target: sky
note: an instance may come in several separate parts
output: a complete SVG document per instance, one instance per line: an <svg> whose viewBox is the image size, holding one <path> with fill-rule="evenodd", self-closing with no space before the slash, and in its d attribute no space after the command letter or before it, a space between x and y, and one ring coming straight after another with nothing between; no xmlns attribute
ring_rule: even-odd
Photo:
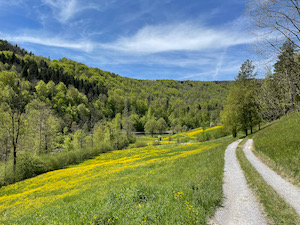
<svg viewBox="0 0 300 225"><path fill-rule="evenodd" d="M17 44L36 55L58 59L64 57L83 63L91 67L95 67L127 77L152 80L161 79L210 81L215 80L233 80L238 74L241 64L248 59L254 60L254 56L250 46L256 41L247 31L248 22L244 14L246 0L123 0L0 0L0 39L4 39L13 44Z"/></svg>

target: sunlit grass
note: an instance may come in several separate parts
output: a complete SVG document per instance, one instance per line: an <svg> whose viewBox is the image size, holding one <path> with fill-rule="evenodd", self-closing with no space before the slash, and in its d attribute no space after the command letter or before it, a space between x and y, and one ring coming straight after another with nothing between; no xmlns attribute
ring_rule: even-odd
<svg viewBox="0 0 300 225"><path fill-rule="evenodd" d="M286 117L282 118L271 126L267 127L260 132L257 133L254 137L255 149L255 153L259 155L270 167L280 174L290 179L296 185L300 186L300 120L300 113L296 113Z"/></svg>
<svg viewBox="0 0 300 225"><path fill-rule="evenodd" d="M199 141L201 135L203 135L203 130L200 126L200 128L193 129L186 132L182 132L177 134L171 135L166 135L168 134L149 136L151 135L138 135L136 138L137 142L142 142L146 144L146 145L165 144L175 143L182 142L194 142ZM210 139L216 139L226 135L222 135L222 126L214 126L216 127L207 128L204 130L205 134L210 136L209 140ZM158 140L160 136L161 140Z"/></svg>
<svg viewBox="0 0 300 225"><path fill-rule="evenodd" d="M215 209L220 203L222 199L222 183L224 160L224 153L226 146L232 141L231 137L223 139L201 143L175 144L148 147L109 152L75 166L43 174L38 176L0 189L0 223L11 224L130 224L204 224L209 216L213 214Z"/></svg>
<svg viewBox="0 0 300 225"><path fill-rule="evenodd" d="M278 195L274 189L269 185L266 182L263 178L247 159L242 149L247 139L240 143L237 149L237 157L243 170L248 184L252 188L263 207L270 224L300 224L300 219L294 209L288 204L285 201L282 197Z"/></svg>

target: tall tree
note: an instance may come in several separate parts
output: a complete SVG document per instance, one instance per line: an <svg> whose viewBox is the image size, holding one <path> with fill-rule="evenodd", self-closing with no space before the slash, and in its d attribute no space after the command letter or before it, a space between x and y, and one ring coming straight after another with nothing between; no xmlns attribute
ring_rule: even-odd
<svg viewBox="0 0 300 225"><path fill-rule="evenodd" d="M249 128L252 134L253 131L253 126L259 123L259 113L258 113L260 109L257 101L255 101L255 95L257 91L257 83L255 82L255 78L256 74L254 73L255 68L251 60L246 60L241 66L239 73L236 78L236 82L234 86L230 90L228 97L227 102L222 113L222 120L224 124L225 128L232 132L233 136L236 136L237 130L244 130L246 137L248 134L248 130Z"/></svg>
<svg viewBox="0 0 300 225"><path fill-rule="evenodd" d="M29 82L22 79L16 74L13 72L8 72L4 71L0 73L0 101L2 105L4 112L8 114L10 119L6 125L13 150L13 170L15 174L17 162L17 153L21 132L23 128L23 119L25 112L25 108L28 103L30 98L29 91L29 86L30 88Z"/></svg>
<svg viewBox="0 0 300 225"><path fill-rule="evenodd" d="M274 66L274 72L273 76L277 83L283 95L285 110L286 114L290 109L295 110L295 104L299 101L300 93L300 64L297 63L295 56L295 49L296 47L294 43L288 40L281 46L282 53L278 57L278 59Z"/></svg>
<svg viewBox="0 0 300 225"><path fill-rule="evenodd" d="M28 105L26 111L26 124L27 124L26 128L27 132L26 132L25 136L30 142L28 148L33 150L36 154L53 152L55 150L57 143L57 136L59 132L60 127L58 118L54 114L49 106L45 103L41 101L37 100L32 100Z"/></svg>
<svg viewBox="0 0 300 225"><path fill-rule="evenodd" d="M157 122L154 117L152 118L146 122L145 127L145 131L146 133L150 133L153 138L154 133L157 131Z"/></svg>
<svg viewBox="0 0 300 225"><path fill-rule="evenodd" d="M157 124L157 129L159 132L161 134L166 131L166 130L168 126L165 120L163 119L165 118L160 117L162 118L158 119Z"/></svg>

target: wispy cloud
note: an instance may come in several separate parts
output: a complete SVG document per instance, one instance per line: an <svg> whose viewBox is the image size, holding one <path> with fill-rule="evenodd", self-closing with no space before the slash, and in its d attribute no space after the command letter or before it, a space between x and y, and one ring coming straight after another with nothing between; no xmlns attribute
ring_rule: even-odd
<svg viewBox="0 0 300 225"><path fill-rule="evenodd" d="M213 76L215 80L218 76L221 68L223 64L224 58L226 55L227 49L226 47L220 56L218 62L216 66L216 69L214 74Z"/></svg>
<svg viewBox="0 0 300 225"><path fill-rule="evenodd" d="M64 48L78 50L80 51L89 53L90 52L94 49L94 44L91 42L86 40L74 41L67 41L58 37L48 38L44 36L38 36L34 37L34 36L21 35L15 36L17 35L13 35L1 34L0 32L0 36L4 39L9 40L13 42L20 43L28 43L42 45L46 46Z"/></svg>
<svg viewBox="0 0 300 225"><path fill-rule="evenodd" d="M102 45L103 47L118 51L136 53L148 54L172 51L198 51L210 49L218 49L243 44L248 44L254 42L255 38L243 35L238 31L234 31L233 29L219 28L211 28L199 25L188 23L182 23L180 24L150 26L146 26L139 30L132 36L120 38L114 42Z"/></svg>
<svg viewBox="0 0 300 225"><path fill-rule="evenodd" d="M11 1L4 0L0 0L0 5L2 6L6 6L10 5L13 6L20 5L24 2L21 0L9 0Z"/></svg>
<svg viewBox="0 0 300 225"><path fill-rule="evenodd" d="M89 9L100 10L99 6L95 4L88 1L68 0L42 0L42 4L49 6L52 10L56 18L62 23L66 23L78 13L85 10Z"/></svg>

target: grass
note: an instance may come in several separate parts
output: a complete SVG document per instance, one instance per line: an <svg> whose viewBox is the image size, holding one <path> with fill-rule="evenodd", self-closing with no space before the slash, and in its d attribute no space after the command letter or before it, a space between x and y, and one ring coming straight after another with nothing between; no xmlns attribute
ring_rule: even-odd
<svg viewBox="0 0 300 225"><path fill-rule="evenodd" d="M0 224L144 224L204 224L222 202L222 187L224 160L224 152L228 144L232 142L232 138L227 137L221 139L200 143L175 144L143 147L111 152L104 154L75 166L60 170L49 172L0 189Z"/></svg>
<svg viewBox="0 0 300 225"><path fill-rule="evenodd" d="M157 137L161 137L162 140L159 141L160 144L165 144L176 143L174 142L169 142L168 139L168 135L165 134L161 135L155 134L157 135L153 135L153 137L150 135L140 135L136 136L136 143L144 143L146 145L152 145L160 139ZM132 146L135 146L135 144L132 144Z"/></svg>
<svg viewBox="0 0 300 225"><path fill-rule="evenodd" d="M171 136L171 138L173 141L177 141L178 138L181 142L185 142L201 140L201 136L203 135L203 130L201 127L189 131L177 134ZM206 128L205 131L205 135L208 135L210 138L207 139L212 139L221 137L222 130L222 126L214 126L216 127ZM163 139L166 140L168 140L168 138Z"/></svg>
<svg viewBox="0 0 300 225"><path fill-rule="evenodd" d="M286 224L290 225L295 224L300 224L300 219L294 209L289 205L277 194L273 188L266 183L262 177L247 159L242 149L243 144L245 143L246 139L239 144L237 151L237 157L244 172L247 182L254 191L260 202L263 206L269 220L270 224Z"/></svg>
<svg viewBox="0 0 300 225"><path fill-rule="evenodd" d="M77 164L86 160L94 157L102 153L112 150L111 144L106 142L101 143L101 147L80 149L75 150L66 152L65 151L54 154L42 154L36 155L32 152L20 151L17 156L18 161L16 171L16 175L13 174L13 159L10 159L7 163L6 174L5 171L5 166L4 162L0 162L0 187L20 181L25 179L30 178L43 173L55 170L64 168L70 165Z"/></svg>
<svg viewBox="0 0 300 225"><path fill-rule="evenodd" d="M176 134L172 135L154 135L153 137L149 135L141 135L137 136L136 141L142 143L144 143L148 145L155 145L158 139L158 137L162 137L162 140L159 141L159 144L181 143L194 142L199 141L203 141L220 138L227 135L223 131L222 126L217 126L209 128L205 129L205 137L203 137L203 130L200 126L200 128L193 129L189 131Z"/></svg>
<svg viewBox="0 0 300 225"><path fill-rule="evenodd" d="M288 117L284 117L275 123L271 126L267 127L261 132L259 132L253 137L255 142L255 153L267 164L274 170L278 173L284 177L288 178L291 182L300 187L300 125L300 113L294 113Z"/></svg>

